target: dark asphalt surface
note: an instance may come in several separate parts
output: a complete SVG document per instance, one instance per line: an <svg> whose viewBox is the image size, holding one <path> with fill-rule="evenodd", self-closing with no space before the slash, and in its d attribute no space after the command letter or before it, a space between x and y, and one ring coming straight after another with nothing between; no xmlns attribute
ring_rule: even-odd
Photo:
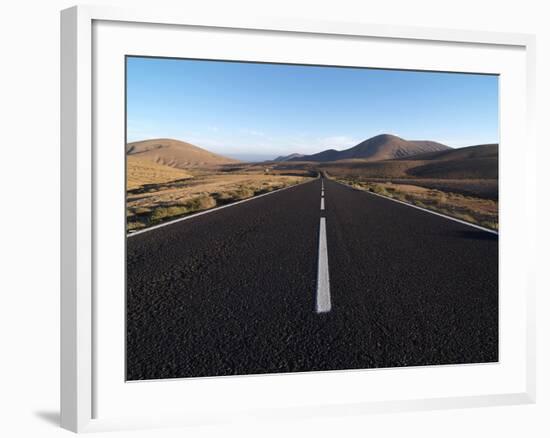
<svg viewBox="0 0 550 438"><path fill-rule="evenodd" d="M492 362L498 361L498 236L325 180L325 212L320 211L321 180L316 181L131 237L127 239L127 380L425 365ZM315 312L318 255L319 217L326 216L332 311L320 314Z"/></svg>

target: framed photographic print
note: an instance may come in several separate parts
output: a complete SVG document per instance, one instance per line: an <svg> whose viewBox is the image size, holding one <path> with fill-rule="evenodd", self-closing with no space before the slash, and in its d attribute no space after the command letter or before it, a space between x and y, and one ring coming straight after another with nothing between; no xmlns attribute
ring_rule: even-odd
<svg viewBox="0 0 550 438"><path fill-rule="evenodd" d="M534 177L532 128L534 40L532 36L478 32L235 17L197 17L187 14L75 6L62 12L62 426L75 431L198 424L248 418L263 419L534 402L534 319L530 257L535 228L532 204Z"/></svg>

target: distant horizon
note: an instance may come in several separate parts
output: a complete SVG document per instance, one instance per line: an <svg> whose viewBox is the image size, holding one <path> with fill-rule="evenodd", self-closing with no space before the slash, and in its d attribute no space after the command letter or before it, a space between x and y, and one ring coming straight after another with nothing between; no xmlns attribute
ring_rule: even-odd
<svg viewBox="0 0 550 438"><path fill-rule="evenodd" d="M144 141L160 140L161 139L181 141L211 152L230 158L245 161L255 162L268 161L272 161L280 157L286 157L294 154L309 155L311 154L303 154L299 151L294 152L287 154L280 154L276 155L270 154L248 153L245 152L241 153L228 153L218 152L202 147L201 145L189 142L183 139L164 137L156 137L154 138L145 138L140 140L130 141L127 144ZM360 141L360 143L371 138L383 135L390 135L402 138L403 139L411 141L435 141L427 138L419 139L406 139L396 134L384 133L380 133ZM446 145L453 149L458 149L476 146L480 146L486 144L499 144L497 141L492 143L475 144L453 148L452 146ZM339 150L339 151L352 148L357 145L353 145L343 149L330 148L321 150L313 153L316 153L326 151L332 149Z"/></svg>
<svg viewBox="0 0 550 438"><path fill-rule="evenodd" d="M396 135L407 140L427 140L439 142L453 148L458 148L498 142L498 76L466 73L445 73L342 67L333 67L134 57L127 57L127 143L158 138L171 138L190 143L217 154L248 161L261 161L292 154L313 154L329 149L341 150L348 149L369 138L382 134Z"/></svg>

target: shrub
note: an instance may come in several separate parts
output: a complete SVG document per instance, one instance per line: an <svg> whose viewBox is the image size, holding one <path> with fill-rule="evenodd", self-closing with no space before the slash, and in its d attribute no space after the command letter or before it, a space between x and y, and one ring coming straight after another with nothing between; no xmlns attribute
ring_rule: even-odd
<svg viewBox="0 0 550 438"><path fill-rule="evenodd" d="M203 195L205 196L200 196L192 199L185 204L185 206L189 212L200 210L208 209L216 206L216 203L215 199L207 195Z"/></svg>
<svg viewBox="0 0 550 438"><path fill-rule="evenodd" d="M184 206L171 206L169 207L159 207L154 210L151 215L150 218L151 221L156 221L164 219L170 217L185 214L188 210L188 208Z"/></svg>
<svg viewBox="0 0 550 438"><path fill-rule="evenodd" d="M136 221L132 221L127 223L127 230L129 231L133 230L137 230L144 227L146 225L142 222Z"/></svg>

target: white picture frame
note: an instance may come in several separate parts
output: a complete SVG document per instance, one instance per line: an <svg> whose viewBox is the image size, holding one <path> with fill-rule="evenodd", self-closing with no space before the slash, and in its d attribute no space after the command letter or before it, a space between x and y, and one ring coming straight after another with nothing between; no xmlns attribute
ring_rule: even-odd
<svg viewBox="0 0 550 438"><path fill-rule="evenodd" d="M532 257L535 233L534 197L535 173L533 133L535 38L530 35L365 24L250 17L240 13L232 17L196 16L185 11L136 10L94 6L77 6L61 12L61 356L61 427L77 432L197 424L253 418L269 420L322 415L362 414L366 413L530 403L535 402L535 331L534 286L528 257ZM509 373L514 386L498 385L504 375L495 378L493 389L445 393L444 389L435 396L416 397L417 392L363 399L346 395L345 387L359 381L364 374L353 372L344 372L316 377L344 388L332 402L321 398L315 403L304 398L298 405L285 401L284 396L274 397L272 403L264 405L257 399L258 410L244 404L237 410L204 407L192 412L183 407L150 406L132 416L132 409L119 414L110 406L108 415L98 415L103 409L100 395L109 391L109 365L98 353L106 342L96 325L111 318L105 311L105 300L97 301L98 285L102 284L101 260L98 255L98 233L103 233L101 223L105 219L96 208L103 198L101 186L106 181L104 176L98 176L101 160L94 151L97 139L102 137L95 124L101 121L96 87L102 71L94 63L105 49L101 33L93 27L106 22L106 31L115 57L126 51L114 27L130 25L135 36L139 26L149 26L149 32L175 31L179 28L198 30L203 34L228 30L238 31L239 37L252 40L266 33L272 37L315 38L338 38L339 43L370 41L413 46L450 44L474 50L482 48L503 53L502 65L507 64L505 53L512 53L510 60L517 82L510 80L507 84L521 109L502 108L502 121L511 120L515 110L522 117L514 131L504 133L505 138L524 136L522 166L517 177L519 184L506 180L505 167L500 187L513 197L519 197L526 207L503 213L501 235L509 241L510 255L506 267L511 265L514 250L524 259L506 283L515 288L517 302L505 301L501 310L506 318L516 316L519 322L515 328L514 367ZM249 388L265 385L310 385L315 381L303 374L294 376L287 383L279 377L233 377L229 379L193 379L195 389L207 385L212 392L233 391L241 385L245 394ZM120 386L132 386L131 398L149 398L156 391L153 384L130 384L120 381ZM439 373L443 379L452 372L431 367L424 367L413 371L425 379L431 373ZM500 67L492 68L490 58L478 61L483 71L501 74ZM388 379L413 378L406 369L393 369ZM168 381L158 391L165 391L179 383ZM112 394L115 406L123 395L115 390ZM384 373L369 374L371 380L384 377ZM454 64L459 72L460 56L455 56ZM472 366L468 373L486 372ZM500 341L506 343L511 342L509 336ZM433 69L437 70L437 60L433 60ZM498 364L505 368L507 359ZM425 63L418 69L429 69ZM123 118L113 123L124 124ZM400 68L398 63L387 67ZM415 68L411 60L408 67Z"/></svg>

